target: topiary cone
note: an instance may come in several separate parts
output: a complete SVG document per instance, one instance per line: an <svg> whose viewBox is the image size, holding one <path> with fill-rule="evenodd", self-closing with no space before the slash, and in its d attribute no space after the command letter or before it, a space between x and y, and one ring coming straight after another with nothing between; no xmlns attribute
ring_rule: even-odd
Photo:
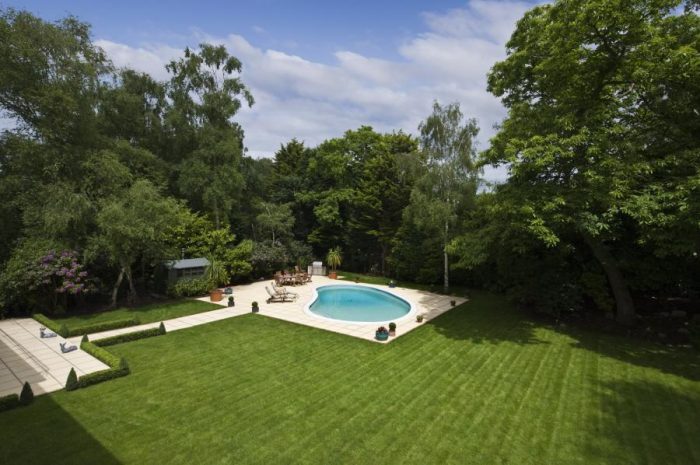
<svg viewBox="0 0 700 465"><path fill-rule="evenodd" d="M65 388L67 391L71 391L77 389L78 387L78 378L74 368L71 368L71 369L68 375Z"/></svg>
<svg viewBox="0 0 700 465"><path fill-rule="evenodd" d="M30 385L29 382L25 382L19 397L19 403L22 405L28 405L32 403L34 399L34 394Z"/></svg>

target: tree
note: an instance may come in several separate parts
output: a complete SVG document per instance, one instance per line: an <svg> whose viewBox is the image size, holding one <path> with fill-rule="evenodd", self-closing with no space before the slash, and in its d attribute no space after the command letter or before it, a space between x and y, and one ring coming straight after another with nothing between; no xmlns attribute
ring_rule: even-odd
<svg viewBox="0 0 700 465"><path fill-rule="evenodd" d="M656 255L689 256L699 247L698 223L687 215L698 215L700 121L695 113L700 101L700 19L693 11L679 12L679 6L693 7L694 2L638 0L588 0L583 2L564 0L531 9L521 20L507 45L508 57L494 66L489 76L489 91L500 97L510 112L482 158L484 163L509 165L508 195L526 214L525 228L550 247L576 245L575 236L585 243L607 278L616 302L618 321L628 325L634 321L635 307L619 254L623 243L649 244Z"/></svg>
<svg viewBox="0 0 700 465"><path fill-rule="evenodd" d="M257 216L256 221L259 227L271 235L271 240L273 245L282 237L290 237L292 233L292 229L294 224L294 218L289 204L275 204L267 202L261 202L260 207L261 213Z"/></svg>
<svg viewBox="0 0 700 465"><path fill-rule="evenodd" d="M336 270L336 268L342 264L342 256L341 251L339 247L336 247L329 250L326 257L327 262L331 267L334 273Z"/></svg>
<svg viewBox="0 0 700 465"><path fill-rule="evenodd" d="M452 238L456 235L455 228L459 214L473 203L479 180L479 171L475 163L474 139L479 131L475 120L465 120L458 103L453 103L443 107L436 101L433 106L433 113L419 126L421 151L425 165L423 175L416 181L405 215L405 221L410 221L425 231L430 231L441 238L443 261L443 286L446 293L449 288L449 262L448 249Z"/></svg>
<svg viewBox="0 0 700 465"><path fill-rule="evenodd" d="M175 252L165 239L163 232L174 227L179 217L180 204L172 198L163 197L148 180L138 180L128 189L121 198L112 200L105 204L97 216L98 235L94 239L93 246L98 250L105 251L113 263L117 266L119 273L112 291L111 302L112 306L116 305L119 288L125 276L129 285L128 301L133 303L137 297L137 293L132 275L132 267L139 258L149 261L163 260Z"/></svg>

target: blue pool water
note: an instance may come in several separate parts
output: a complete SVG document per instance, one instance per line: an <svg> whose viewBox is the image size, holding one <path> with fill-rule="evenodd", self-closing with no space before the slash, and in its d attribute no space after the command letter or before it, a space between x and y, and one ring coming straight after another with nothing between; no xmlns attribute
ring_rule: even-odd
<svg viewBox="0 0 700 465"><path fill-rule="evenodd" d="M344 285L330 285L317 288L318 297L309 307L310 311L323 317L354 322L386 322L400 318L410 313L410 304L404 300L392 294L376 289L362 286Z"/></svg>

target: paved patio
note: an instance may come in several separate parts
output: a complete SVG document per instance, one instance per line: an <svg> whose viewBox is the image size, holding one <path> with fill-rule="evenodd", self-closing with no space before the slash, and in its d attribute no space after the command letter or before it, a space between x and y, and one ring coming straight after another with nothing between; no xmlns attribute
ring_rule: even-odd
<svg viewBox="0 0 700 465"><path fill-rule="evenodd" d="M31 318L0 320L0 396L20 392L25 381L29 382L35 395L62 389L65 384L70 369L74 368L78 376L89 373L109 368L97 359L79 349L65 354L61 352L59 343L66 341L60 336L42 339L39 332L40 324Z"/></svg>
<svg viewBox="0 0 700 465"><path fill-rule="evenodd" d="M326 285L355 285L351 282L331 279L323 276L313 276L313 281L301 286L287 287L288 290L299 294L299 298L294 302L274 303L266 304L268 296L264 286L271 287L271 280L233 287L237 310L249 313L253 301L258 301L260 308L260 314L266 316L377 342L375 338L375 332L379 325L387 326L389 322L371 323L357 323L327 319L309 312L307 308L314 298L316 288ZM451 300L455 300L457 305L466 302L465 298L437 294L413 289L358 283L357 285L371 287L395 294L410 303L412 307L411 312L405 317L395 320L397 326L396 337L390 337L387 343L451 309ZM425 318L423 323L416 323L417 314L423 314ZM223 300L217 303L223 306L227 305L226 295ZM203 297L198 300L209 301L209 297Z"/></svg>

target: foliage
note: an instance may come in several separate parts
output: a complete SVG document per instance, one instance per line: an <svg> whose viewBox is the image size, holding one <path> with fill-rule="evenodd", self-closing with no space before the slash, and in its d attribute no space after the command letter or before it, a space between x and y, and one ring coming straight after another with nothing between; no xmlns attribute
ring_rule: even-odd
<svg viewBox="0 0 700 465"><path fill-rule="evenodd" d="M331 266L333 271L335 272L337 267L341 265L342 259L341 251L339 247L336 247L329 250L326 256L326 262Z"/></svg>
<svg viewBox="0 0 700 465"><path fill-rule="evenodd" d="M264 242L254 242L253 247L251 260L253 267L255 276L264 277L270 276L276 271L286 268L290 262L290 258L288 254L288 250L284 246L271 244Z"/></svg>
<svg viewBox="0 0 700 465"><path fill-rule="evenodd" d="M80 336L81 335L91 334L138 325L142 323L136 318L131 317L129 318L115 319L115 320L99 322L78 326L68 326L64 324L65 328L64 330L65 334L59 333L64 337Z"/></svg>
<svg viewBox="0 0 700 465"><path fill-rule="evenodd" d="M700 79L700 18L694 13L676 11L684 2L638 0L633 7L622 1L589 0L583 3L564 0L531 9L521 20L507 45L508 57L494 66L489 76L489 88L509 109L509 114L484 155L483 163L509 165L510 178L506 186L496 191L505 208L526 212L520 226L549 247L581 247L580 255L591 255L605 275L616 303L618 322L629 324L634 321L635 310L628 279L631 267L625 266L625 244L633 244L658 256L672 256L690 271L692 252L698 249L698 224L687 216L697 212L698 152L700 129L696 115L691 114L700 94L697 84Z"/></svg>
<svg viewBox="0 0 700 465"><path fill-rule="evenodd" d="M209 279L203 278L193 278L191 279L181 279L175 282L168 290L168 295L174 297L180 298L181 297L195 297L207 294L211 288Z"/></svg>
<svg viewBox="0 0 700 465"><path fill-rule="evenodd" d="M31 317L45 327L65 337L60 331L62 326L59 322L55 321L44 315L39 313L35 313Z"/></svg>
<svg viewBox="0 0 700 465"><path fill-rule="evenodd" d="M22 388L21 392L19 396L19 403L24 406L28 405L32 403L34 399L34 394L29 382L25 382Z"/></svg>
<svg viewBox="0 0 700 465"><path fill-rule="evenodd" d="M160 327L156 327L154 328L150 328L138 331L131 332L105 338L99 339L92 343L99 347L104 347L122 343L161 335L165 334L164 327L162 331Z"/></svg>
<svg viewBox="0 0 700 465"><path fill-rule="evenodd" d="M71 369L67 377L65 388L68 391L72 391L78 389L78 378L74 368L71 367Z"/></svg>
<svg viewBox="0 0 700 465"><path fill-rule="evenodd" d="M10 395L0 396L0 412L1 412L13 409L21 405L19 397L17 394L8 394Z"/></svg>

